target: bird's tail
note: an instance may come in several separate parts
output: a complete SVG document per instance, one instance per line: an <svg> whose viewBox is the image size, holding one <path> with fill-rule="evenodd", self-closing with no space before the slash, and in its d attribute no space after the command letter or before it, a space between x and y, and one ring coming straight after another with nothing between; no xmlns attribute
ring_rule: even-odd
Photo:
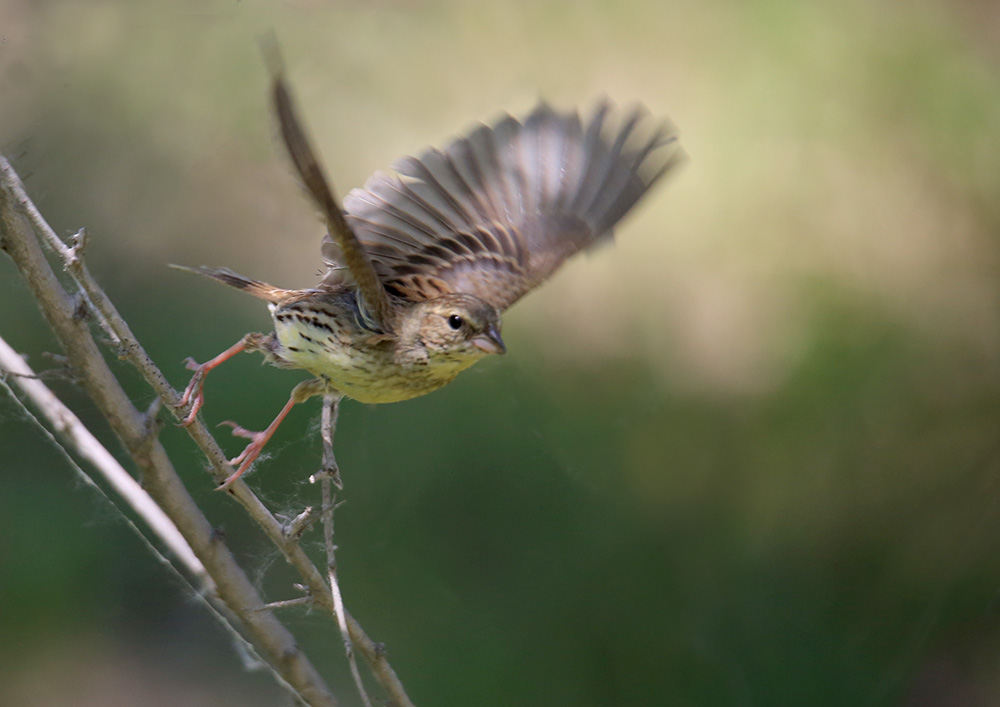
<svg viewBox="0 0 1000 707"><path fill-rule="evenodd" d="M270 302L275 303L287 298L293 291L281 288L242 276L226 268L190 267L170 264L172 268L200 274L240 290L260 299Z"/></svg>

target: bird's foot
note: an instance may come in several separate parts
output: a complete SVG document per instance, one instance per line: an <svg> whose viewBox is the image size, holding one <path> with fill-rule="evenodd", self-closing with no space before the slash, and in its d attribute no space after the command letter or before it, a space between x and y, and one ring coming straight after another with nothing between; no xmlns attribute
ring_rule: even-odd
<svg viewBox="0 0 1000 707"><path fill-rule="evenodd" d="M183 392L180 402L180 407L190 406L186 415L180 422L180 426L188 426L192 424L204 403L204 396L203 389L205 376L210 369L206 369L205 364L198 364L193 358L189 357L185 361L186 368L196 372Z"/></svg>
<svg viewBox="0 0 1000 707"><path fill-rule="evenodd" d="M225 489L248 469L259 456L261 452L273 434L274 430L270 428L258 432L249 430L232 421L222 421L219 426L229 426L234 436L251 440L244 450L237 456L229 460L229 464L236 468L235 472L220 485L219 489Z"/></svg>
<svg viewBox="0 0 1000 707"><path fill-rule="evenodd" d="M242 351L256 350L265 337L259 334L247 334L238 342L223 352L207 362L199 364L192 358L185 359L185 365L188 370L194 371L194 375L186 387L180 401L180 408L190 404L190 408L179 424L184 427L192 424L204 403L203 387L205 378L210 371Z"/></svg>

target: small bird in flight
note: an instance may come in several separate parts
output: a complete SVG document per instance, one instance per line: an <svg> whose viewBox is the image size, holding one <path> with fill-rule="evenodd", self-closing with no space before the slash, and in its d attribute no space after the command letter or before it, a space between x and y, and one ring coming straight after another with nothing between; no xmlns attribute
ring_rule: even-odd
<svg viewBox="0 0 1000 707"><path fill-rule="evenodd" d="M275 330L268 334L251 333L207 363L186 362L195 373L180 399L186 425L193 421L204 401L203 388L206 373L241 351L259 351L276 367L305 369L316 377L298 384L283 409L265 430L253 433L229 422L236 434L252 441L231 463L237 469L219 488L226 488L249 468L293 405L320 393L369 403L386 403L414 398L440 388L482 358L507 351L501 337L501 312L548 279L568 257L611 237L613 228L656 182L685 159L673 129L638 107L623 113L605 100L584 120L575 112L562 113L542 102L521 121L508 115L489 126L481 124L445 147L396 161L392 174L377 172L362 187L349 192L341 208L299 121L281 67L274 66L271 95L282 138L300 178L327 222L321 252L328 270L320 283L312 289L283 289L217 267L191 269L268 302Z"/></svg>

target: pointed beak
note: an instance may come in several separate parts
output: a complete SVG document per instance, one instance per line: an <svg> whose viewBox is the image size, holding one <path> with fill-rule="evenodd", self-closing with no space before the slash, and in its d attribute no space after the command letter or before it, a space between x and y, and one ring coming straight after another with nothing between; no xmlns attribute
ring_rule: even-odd
<svg viewBox="0 0 1000 707"><path fill-rule="evenodd" d="M500 335L499 327L492 325L487 331L474 337L470 340L473 345L484 352L490 354L502 354L506 353L506 347Z"/></svg>

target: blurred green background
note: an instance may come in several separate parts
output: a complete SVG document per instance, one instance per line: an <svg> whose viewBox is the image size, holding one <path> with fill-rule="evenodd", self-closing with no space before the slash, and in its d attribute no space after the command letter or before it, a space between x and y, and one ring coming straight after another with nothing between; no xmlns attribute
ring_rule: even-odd
<svg viewBox="0 0 1000 707"><path fill-rule="evenodd" d="M677 123L691 162L621 227L617 247L578 259L504 318L510 355L482 363L433 396L380 408L345 403L336 443L346 485L336 531L346 604L388 653L417 705L1000 705L1000 267L1000 5L994 2L597 1L89 2L6 0L0 8L0 146L57 232L91 231L89 264L174 385L186 384L185 355L205 360L269 321L262 303L166 267L168 263L220 265L291 288L315 283L321 226L290 175L267 112L258 37L273 29L281 40L303 111L341 193L404 153L442 142L474 121L525 110L541 95L560 106L587 105L602 94L643 103ZM267 675L245 672L229 640L6 400L0 400L0 703L24 705L274 705L288 700ZM284 564L229 500L216 493L187 435L168 424L161 435L184 477L272 600L294 596ZM318 403L295 409L249 480L274 508L290 514L316 501L317 490L303 481L319 462ZM206 421L265 426L302 374L267 368L248 355L218 370L207 383ZM39 370L58 349L9 259L0 258L0 333ZM333 624L319 615L291 609L282 615L346 704L355 704ZM67 382L55 380L54 389L117 451L91 404ZM126 365L116 363L141 409L153 396ZM221 429L217 437L233 454L243 446Z"/></svg>

